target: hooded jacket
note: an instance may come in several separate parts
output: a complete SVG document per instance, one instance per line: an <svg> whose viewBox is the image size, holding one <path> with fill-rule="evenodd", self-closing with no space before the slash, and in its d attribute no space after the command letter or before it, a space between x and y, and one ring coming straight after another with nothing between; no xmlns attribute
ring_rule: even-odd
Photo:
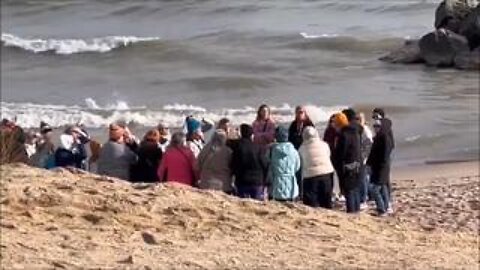
<svg viewBox="0 0 480 270"><path fill-rule="evenodd" d="M313 128L308 128L304 130L303 138L304 136L304 141L299 150L300 155L302 160L302 174L303 178L309 178L317 176L329 174L335 172L330 158L331 154L330 149L328 144L322 140L320 138L317 131Z"/></svg>
<svg viewBox="0 0 480 270"><path fill-rule="evenodd" d="M384 185L390 182L390 168L391 162L390 157L392 152L394 148L394 144L392 138L390 121L385 121L383 120L380 131L374 137L372 146L370 154L367 161L367 165L369 165L371 169L371 182L378 185Z"/></svg>
<svg viewBox="0 0 480 270"><path fill-rule="evenodd" d="M283 142L281 143L277 143L272 146L270 152L270 160L269 173L271 180L271 195L273 199L286 200L292 200L298 197L299 189L296 177L296 173L300 168L300 158L298 153L290 142Z"/></svg>
<svg viewBox="0 0 480 270"><path fill-rule="evenodd" d="M357 125L350 125L343 128L338 135L338 139L333 156L333 163L339 179L339 183L343 191L344 190L351 190L357 188L360 182L359 174L362 164L361 141L361 135Z"/></svg>

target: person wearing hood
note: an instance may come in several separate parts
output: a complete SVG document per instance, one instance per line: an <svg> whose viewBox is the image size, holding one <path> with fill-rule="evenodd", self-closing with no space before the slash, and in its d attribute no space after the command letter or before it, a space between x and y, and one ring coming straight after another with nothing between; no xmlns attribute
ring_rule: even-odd
<svg viewBox="0 0 480 270"><path fill-rule="evenodd" d="M160 143L160 132L156 129L152 129L147 132L144 137L138 148L137 152L138 158L137 162L132 168L131 177L131 181L136 182L154 183L159 181L157 173L158 168L163 154Z"/></svg>
<svg viewBox="0 0 480 270"><path fill-rule="evenodd" d="M196 159L205 145L204 140L202 129L202 122L196 119L192 116L190 116L186 118L186 138L187 144L186 142L187 147L191 150L194 155Z"/></svg>
<svg viewBox="0 0 480 270"><path fill-rule="evenodd" d="M300 155L302 162L302 171L304 190L303 203L312 207L321 207L329 209L333 208L332 200L333 186L333 177L334 169L332 165L330 157L331 157L330 149L327 143L320 139L318 132L314 127L306 127L303 133L303 142L299 150Z"/></svg>
<svg viewBox="0 0 480 270"><path fill-rule="evenodd" d="M242 124L240 127L241 138L234 148L232 158L231 167L233 174L235 177L235 186L237 190L237 195L242 198L250 198L258 200L265 200L265 189L269 184L266 176L267 168L267 163L262 146L253 142L253 130L251 126L247 124Z"/></svg>
<svg viewBox="0 0 480 270"><path fill-rule="evenodd" d="M233 194L233 180L230 165L232 158L232 150L227 145L227 133L223 130L217 129L213 135L210 142L203 148L198 157L197 162L197 166L200 175L199 186L202 189L207 189L223 191L228 194Z"/></svg>
<svg viewBox="0 0 480 270"><path fill-rule="evenodd" d="M280 201L293 201L299 196L299 189L296 177L296 173L300 170L300 157L293 144L288 141L288 130L282 126L277 127L275 136L276 142L271 146L269 156L269 174L271 183L270 196L273 200Z"/></svg>
<svg viewBox="0 0 480 270"><path fill-rule="evenodd" d="M382 216L386 214L389 208L390 196L388 190L388 186L390 182L390 170L391 162L390 158L393 148L393 143L389 134L391 127L380 120L376 120L373 126L375 131L375 135L371 151L367 161L368 166L371 168L371 176L370 191L376 203L377 211L378 215Z"/></svg>
<svg viewBox="0 0 480 270"><path fill-rule="evenodd" d="M183 184L183 185L194 186L198 178L195 166L196 161L193 152L186 145L186 135L182 132L177 132L172 135L170 144L163 156L157 172L158 178L160 182L173 182Z"/></svg>
<svg viewBox="0 0 480 270"><path fill-rule="evenodd" d="M97 167L98 174L118 178L124 180L129 180L131 167L137 160L136 152L132 151L132 147L128 145L127 140L132 144L133 139L129 133L127 133L125 123L120 122L110 124L109 129L109 139L101 148L97 162Z"/></svg>
<svg viewBox="0 0 480 270"><path fill-rule="evenodd" d="M60 144L55 153L55 165L59 167L71 167L82 168L83 163L87 156L85 151L84 144L88 142L88 135L83 132L79 127L75 126L69 126L65 131L60 137Z"/></svg>
<svg viewBox="0 0 480 270"><path fill-rule="evenodd" d="M268 145L274 141L275 137L275 131L276 125L271 116L271 110L267 105L263 104L259 108L257 112L257 116L255 120L252 125L254 138L254 143L261 145L265 149Z"/></svg>
<svg viewBox="0 0 480 270"><path fill-rule="evenodd" d="M361 140L358 128L354 125L350 124L346 115L342 113L335 114L334 125L338 133L338 138L333 155L333 164L338 176L341 189L343 191L346 201L346 209L347 213L356 213L360 211L360 196L359 192L360 180L360 175L362 166L361 145Z"/></svg>

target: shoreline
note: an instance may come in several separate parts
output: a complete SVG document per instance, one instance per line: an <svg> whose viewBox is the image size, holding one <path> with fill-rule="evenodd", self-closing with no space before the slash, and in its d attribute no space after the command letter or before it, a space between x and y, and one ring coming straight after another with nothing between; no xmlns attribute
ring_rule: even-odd
<svg viewBox="0 0 480 270"><path fill-rule="evenodd" d="M449 161L433 162L434 163L426 161L422 164L420 164L401 166L402 165L392 167L391 176L392 181L396 182L405 180L428 181L445 179L455 177L478 177L480 173L480 160L447 160Z"/></svg>

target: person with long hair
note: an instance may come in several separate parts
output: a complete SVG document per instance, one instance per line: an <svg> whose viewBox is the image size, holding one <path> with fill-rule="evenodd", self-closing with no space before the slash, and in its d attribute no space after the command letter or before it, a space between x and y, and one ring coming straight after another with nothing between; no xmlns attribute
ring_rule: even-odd
<svg viewBox="0 0 480 270"><path fill-rule="evenodd" d="M134 182L147 182L149 183L158 182L158 178L157 171L159 165L162 158L163 153L161 148L160 141L161 137L158 129L152 129L147 132L139 146L137 153L138 155L138 159L137 163L133 166L132 171L131 180Z"/></svg>
<svg viewBox="0 0 480 270"><path fill-rule="evenodd" d="M262 104L259 108L257 112L257 116L255 120L252 125L254 138L254 143L258 144L262 146L266 146L274 142L275 138L275 133L276 125L275 121L271 117L271 110L266 104Z"/></svg>
<svg viewBox="0 0 480 270"><path fill-rule="evenodd" d="M314 127L313 123L310 119L304 106L297 106L295 110L295 119L291 124L289 128L289 134L288 136L289 140L297 150L299 149L303 141L303 132L306 127Z"/></svg>

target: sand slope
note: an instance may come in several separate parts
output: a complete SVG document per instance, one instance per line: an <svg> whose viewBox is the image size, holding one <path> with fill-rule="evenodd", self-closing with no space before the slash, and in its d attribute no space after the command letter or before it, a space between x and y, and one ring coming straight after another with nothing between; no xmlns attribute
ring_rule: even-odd
<svg viewBox="0 0 480 270"><path fill-rule="evenodd" d="M140 186L134 187L126 183L93 175L73 173L63 170L55 172L34 169L21 165L2 166L1 191L1 265L6 269L246 269L331 269L336 268L385 269L430 269L436 267L444 269L479 269L477 234L467 228L463 230L435 228L426 229L416 225L415 219L410 218L407 212L398 217L380 219L364 214L357 216L349 216L339 212L312 209L300 205L273 203L261 203L238 199L214 192L201 192L187 188L164 185L145 187Z"/></svg>

